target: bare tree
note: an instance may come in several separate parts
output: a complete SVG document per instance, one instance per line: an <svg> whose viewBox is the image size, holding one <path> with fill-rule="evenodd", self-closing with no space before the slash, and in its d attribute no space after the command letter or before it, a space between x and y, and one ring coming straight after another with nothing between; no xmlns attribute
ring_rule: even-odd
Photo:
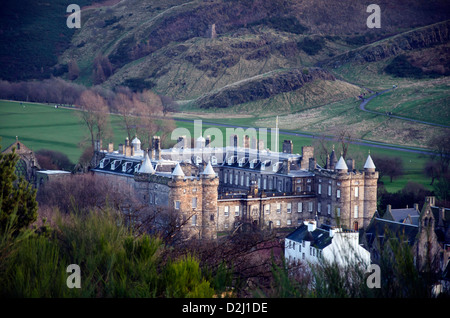
<svg viewBox="0 0 450 318"><path fill-rule="evenodd" d="M335 134L335 138L338 143L340 143L342 152L342 156L347 159L347 155L350 143L354 138L354 135L350 127L346 126L345 126L343 127L338 128Z"/></svg>
<svg viewBox="0 0 450 318"><path fill-rule="evenodd" d="M128 95L121 92L117 93L113 101L114 107L122 118L122 124L130 141L137 132L136 129L138 125L139 121L139 115L143 108L140 101L136 98L135 98L134 94Z"/></svg>
<svg viewBox="0 0 450 318"><path fill-rule="evenodd" d="M90 90L85 90L81 95L78 102L80 107L79 115L82 120L86 125L89 132L92 149L96 148L95 147L95 140L100 140L109 135L110 137L111 131L109 125L109 114L108 107L104 99L98 94Z"/></svg>

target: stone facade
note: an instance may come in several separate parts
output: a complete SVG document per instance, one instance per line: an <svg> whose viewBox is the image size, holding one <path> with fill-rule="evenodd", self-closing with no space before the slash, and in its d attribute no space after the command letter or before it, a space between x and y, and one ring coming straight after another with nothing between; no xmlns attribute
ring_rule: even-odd
<svg viewBox="0 0 450 318"><path fill-rule="evenodd" d="M356 230L366 227L376 210L376 195L378 174L369 155L363 172L352 169L354 164L349 160L350 170L341 157L338 163L331 159L334 168L317 166L314 157L314 147L304 146L301 154L293 154L292 141L284 140L282 153L265 151L258 140L243 138L243 147L239 147L238 136L231 136L232 146L217 148L209 148L209 135L206 139L200 136L195 142L195 148L186 147L191 143L181 137L178 143L182 147L170 149L160 149L159 138L154 137L152 141L152 149L136 151L135 147L141 143L135 138L130 149L128 140L116 152L110 144L107 150L96 149L95 159L97 163L94 173L105 176L114 184L120 184L135 194L145 204L152 206L164 206L177 212L188 236L203 239L214 239L218 232L230 232L252 226L273 228L298 227L305 219L316 219L324 224Z"/></svg>

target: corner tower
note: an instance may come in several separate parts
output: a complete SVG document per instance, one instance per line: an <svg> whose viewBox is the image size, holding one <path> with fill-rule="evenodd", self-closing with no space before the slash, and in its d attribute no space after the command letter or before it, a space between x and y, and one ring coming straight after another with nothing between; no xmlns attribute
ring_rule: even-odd
<svg viewBox="0 0 450 318"><path fill-rule="evenodd" d="M215 219L217 211L218 189L219 183L219 179L212 166L210 161L204 170L201 175L202 185L202 197L201 234L201 239L213 239L217 238L217 235Z"/></svg>
<svg viewBox="0 0 450 318"><path fill-rule="evenodd" d="M376 169L375 165L369 153L366 161L364 167L364 218L363 222L364 227L367 227L374 214L377 209L377 185L379 174L375 169Z"/></svg>

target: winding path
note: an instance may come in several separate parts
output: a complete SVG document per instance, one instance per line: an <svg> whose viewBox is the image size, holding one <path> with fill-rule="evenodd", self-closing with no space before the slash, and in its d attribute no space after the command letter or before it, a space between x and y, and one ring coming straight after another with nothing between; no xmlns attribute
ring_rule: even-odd
<svg viewBox="0 0 450 318"><path fill-rule="evenodd" d="M361 102L360 107L359 105L360 110L371 113L379 115L387 116L391 118L395 118L408 121L424 124L429 125L442 127L446 128L450 128L450 126L446 125L418 120L406 117L399 116L371 110L367 110L365 107L371 100L380 95L386 93L395 89L396 88L391 88L385 90L381 92L378 92L371 96Z"/></svg>

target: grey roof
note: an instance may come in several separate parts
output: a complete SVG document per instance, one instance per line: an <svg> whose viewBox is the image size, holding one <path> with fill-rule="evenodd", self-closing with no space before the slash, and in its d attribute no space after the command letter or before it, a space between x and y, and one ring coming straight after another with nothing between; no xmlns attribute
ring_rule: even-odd
<svg viewBox="0 0 450 318"><path fill-rule="evenodd" d="M325 228L318 227L313 231L308 231L308 226L304 224L300 225L295 231L289 234L286 238L294 241L300 243L303 241L310 241L312 246L317 248L322 249L332 243L332 239L329 235L329 229Z"/></svg>
<svg viewBox="0 0 450 318"><path fill-rule="evenodd" d="M148 152L145 152L145 158L138 171L140 173L154 174L155 172L150 159L148 155Z"/></svg>
<svg viewBox="0 0 450 318"><path fill-rule="evenodd" d="M365 169L375 169L376 167L370 155L371 154L369 154L365 163L364 168Z"/></svg>
<svg viewBox="0 0 450 318"><path fill-rule="evenodd" d="M178 163L174 169L172 173L172 176L180 177L184 177L185 175L179 163Z"/></svg>
<svg viewBox="0 0 450 318"><path fill-rule="evenodd" d="M420 212L414 208L406 208L402 209L391 209L391 215L393 219L393 221L404 223L408 223L408 220L411 220L411 224L418 225L419 223Z"/></svg>
<svg viewBox="0 0 450 318"><path fill-rule="evenodd" d="M346 163L345 162L344 158L341 156L338 162L335 167L336 170L348 170L348 167Z"/></svg>
<svg viewBox="0 0 450 318"><path fill-rule="evenodd" d="M212 166L210 161L209 160L208 164L202 173L204 175L212 176L216 176L216 174Z"/></svg>
<svg viewBox="0 0 450 318"><path fill-rule="evenodd" d="M399 222L389 220L375 217L371 222L365 231L366 240L370 248L377 237L379 239L381 244L383 244L385 239L390 236L395 237L403 236L407 239L409 244L413 245L415 241L415 238L418 232L418 226Z"/></svg>

